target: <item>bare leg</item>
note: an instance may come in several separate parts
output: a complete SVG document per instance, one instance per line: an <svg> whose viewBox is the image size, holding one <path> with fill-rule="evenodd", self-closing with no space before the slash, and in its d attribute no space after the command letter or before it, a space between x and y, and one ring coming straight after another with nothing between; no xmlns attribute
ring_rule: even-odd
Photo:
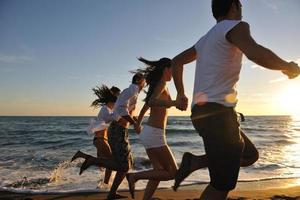
<svg viewBox="0 0 300 200"><path fill-rule="evenodd" d="M146 187L144 194L143 200L147 200L151 199L160 182L161 181L149 180Z"/></svg>
<svg viewBox="0 0 300 200"><path fill-rule="evenodd" d="M79 175L80 173L80 176L83 172L84 171L89 168L89 167L93 165L110 169L110 170L119 171L127 172L129 170L129 166L120 165L119 163L112 159L102 158L101 157L97 158L94 157L90 155L86 154L85 154L81 152L86 158L81 167Z"/></svg>
<svg viewBox="0 0 300 200"><path fill-rule="evenodd" d="M151 198L157 187L159 183L159 181L165 181L173 179L175 175L177 168L177 166L174 158L173 155L168 146L165 146L156 148L149 149L148 148L147 153L150 159L153 164L153 166L157 166L157 169L153 168L155 169L134 173L129 173L127 177L128 177L129 186L131 190L131 191L133 195L132 189L134 189L134 185L136 181L143 179L151 180L152 182L148 184L145 190L145 192L144 199L148 199Z"/></svg>
<svg viewBox="0 0 300 200"><path fill-rule="evenodd" d="M182 161L178 171L177 172L175 178L175 183L173 189L176 191L178 187L179 187L181 182L193 172L199 169L205 168L208 167L208 163L207 156L205 155L197 156L188 152L186 153L185 153L182 159ZM257 150L253 143L250 140L244 133L241 129L240 131L241 135L244 139L245 147L241 161L241 167L245 167L250 166L255 163L258 159L259 155Z"/></svg>
<svg viewBox="0 0 300 200"><path fill-rule="evenodd" d="M71 159L71 163L72 162L77 159L80 158L86 158L86 154L82 153L81 151L77 151Z"/></svg>
<svg viewBox="0 0 300 200"><path fill-rule="evenodd" d="M215 188L210 185L208 185L205 189L201 195L200 200L211 200L209 199L218 200L226 200L227 198L227 194L228 196L229 191L219 191L215 189Z"/></svg>
<svg viewBox="0 0 300 200"><path fill-rule="evenodd" d="M117 172L114 179L112 186L108 195L108 198L106 199L110 199L110 198L111 197L113 197L117 194L117 190L119 186L122 182L125 177L126 173L126 172L117 171ZM124 198L126 198L125 196ZM112 198L111 199L112 199L114 198Z"/></svg>
<svg viewBox="0 0 300 200"><path fill-rule="evenodd" d="M149 180L146 187L144 194L143 200L146 200L151 199L151 198L153 195L160 182L161 181L153 180ZM163 168L159 162L154 162L156 161L155 158L156 157L155 154L151 153L151 150L147 150L147 153L149 158L152 163L153 167L155 170L159 170L163 169Z"/></svg>
<svg viewBox="0 0 300 200"><path fill-rule="evenodd" d="M107 197L107 199L113 199L128 198L125 196L123 196L116 193L117 190L119 186L123 180L126 174L129 169L129 166L120 166L120 164L111 159L101 158L96 158L92 156L85 154L81 152L84 157L86 157L85 161L84 162L81 167L80 172L79 174L83 174L81 173L89 167L89 166L94 165L111 169L117 171L113 184L109 193Z"/></svg>
<svg viewBox="0 0 300 200"><path fill-rule="evenodd" d="M103 157L112 159L112 154L111 149L108 143L105 139L100 139L96 146L97 150L97 157ZM106 169L105 172L104 183L107 184L108 184L111 176L112 171L110 169Z"/></svg>
<svg viewBox="0 0 300 200"><path fill-rule="evenodd" d="M258 151L255 146L251 141L245 134L241 129L240 131L241 135L243 138L245 144L243 154L241 161L241 167L245 167L253 165L258 159L259 158L259 154Z"/></svg>
<svg viewBox="0 0 300 200"><path fill-rule="evenodd" d="M148 149L147 152L149 154L153 154L152 159L153 162L158 162L162 167L162 169L154 169L140 172L134 173L135 180L137 181L141 179L154 180L163 181L167 181L173 179L175 175L177 168L177 166L174 158L173 155L168 146L163 146L165 147L161 147L150 149Z"/></svg>
<svg viewBox="0 0 300 200"><path fill-rule="evenodd" d="M109 184L109 182L112 172L112 170L106 169L105 172L104 182L105 184Z"/></svg>
<svg viewBox="0 0 300 200"><path fill-rule="evenodd" d="M197 156L192 154L188 152L184 153L181 164L177 172L176 171L175 182L173 188L176 191L179 186L180 186L181 182L193 172L199 169L204 168L208 166L208 160L206 155Z"/></svg>

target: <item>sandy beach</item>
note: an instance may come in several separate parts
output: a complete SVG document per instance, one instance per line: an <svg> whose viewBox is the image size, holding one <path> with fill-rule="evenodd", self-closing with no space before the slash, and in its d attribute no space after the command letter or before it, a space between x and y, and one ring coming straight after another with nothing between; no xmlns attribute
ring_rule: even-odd
<svg viewBox="0 0 300 200"><path fill-rule="evenodd" d="M300 185L298 179L279 179L275 180L264 181L246 182L239 182L236 190L232 191L229 196L229 199L234 200L254 199L258 200L262 199L283 200L300 200ZM5 191L0 191L0 199L6 200L13 199L17 199L28 200L32 199L37 200L55 200L62 199L75 200L79 199L96 200L104 200L107 194L108 193L101 192L97 193L93 192L76 192L72 193L42 194L16 193ZM176 193L170 189L158 189L154 196L156 199L169 200L185 200L198 199L206 184L198 184L194 185L185 186L181 187ZM142 199L143 191L136 191L136 200ZM128 191L121 191L120 194L128 196L127 200L130 199Z"/></svg>

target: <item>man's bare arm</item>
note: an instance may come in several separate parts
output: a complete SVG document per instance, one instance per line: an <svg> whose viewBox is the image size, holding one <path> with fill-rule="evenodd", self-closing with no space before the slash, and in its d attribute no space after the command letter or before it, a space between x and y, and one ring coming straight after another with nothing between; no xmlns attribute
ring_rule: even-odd
<svg viewBox="0 0 300 200"><path fill-rule="evenodd" d="M187 64L195 60L196 58L196 51L194 47L194 46L190 48L177 55L177 56L172 59L172 63L173 77L177 92L179 93L177 94L184 94L184 88L182 79L183 77L183 65Z"/></svg>
<svg viewBox="0 0 300 200"><path fill-rule="evenodd" d="M180 110L186 110L187 108L188 103L188 99L185 95L184 91L183 78L183 66L195 60L196 58L196 50L194 46L190 48L177 55L177 56L173 58L172 62L172 66L174 83L176 87L177 92L176 103L177 104L176 108L178 108Z"/></svg>
<svg viewBox="0 0 300 200"><path fill-rule="evenodd" d="M261 66L268 69L274 70L289 71L293 71L293 69L296 74L297 70L293 63L290 63L282 59L273 52L270 50L256 43L256 42L252 37L250 31L249 25L245 22L241 22L229 32L228 31L227 37L228 41L232 43L236 46L246 55L248 59Z"/></svg>

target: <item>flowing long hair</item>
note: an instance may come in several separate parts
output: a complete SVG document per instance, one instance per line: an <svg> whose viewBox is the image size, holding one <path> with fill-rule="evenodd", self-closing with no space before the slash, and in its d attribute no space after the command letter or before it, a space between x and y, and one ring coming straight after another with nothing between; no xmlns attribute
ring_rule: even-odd
<svg viewBox="0 0 300 200"><path fill-rule="evenodd" d="M150 61L141 57L137 59L147 65L147 67L146 68L138 69L135 71L144 74L144 76L146 80L146 82L149 87L147 92L146 93L146 97L144 100L147 104L150 98L153 93L156 86L161 79L163 75L165 68L170 68L171 66L171 59L167 58L161 58L160 60L154 61Z"/></svg>
<svg viewBox="0 0 300 200"><path fill-rule="evenodd" d="M120 91L120 89L114 86L110 89L105 85L104 84L99 87L99 86L94 87L96 88L92 88L92 90L97 97L97 99L96 99L92 102L91 106L96 108L104 105L110 102L115 103L117 99L118 94Z"/></svg>

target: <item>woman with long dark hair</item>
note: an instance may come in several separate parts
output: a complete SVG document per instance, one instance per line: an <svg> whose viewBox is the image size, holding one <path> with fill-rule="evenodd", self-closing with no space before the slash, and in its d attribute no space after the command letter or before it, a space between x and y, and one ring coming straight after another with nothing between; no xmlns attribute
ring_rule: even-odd
<svg viewBox="0 0 300 200"><path fill-rule="evenodd" d="M108 132L107 130L111 121L113 121L113 115L112 110L117 98L120 93L120 89L114 86L109 88L105 85L101 85L103 86L98 86L92 89L97 98L92 102L91 106L95 108L101 108L96 119L93 120L88 128L87 132L94 135L93 143L97 150L97 157L101 157L110 158L112 154L110 146L108 142ZM105 172L104 181L102 182L108 186L110 178L112 171L106 168ZM71 159L72 161L79 157L79 153Z"/></svg>
<svg viewBox="0 0 300 200"><path fill-rule="evenodd" d="M149 66L144 69L138 69L137 71L145 74L148 89L145 100L145 104L140 112L138 119L138 123L140 124L146 112L150 107L150 116L140 135L140 139L146 150L148 156L154 169L133 173L128 173L126 177L128 181L131 195L134 198L135 183L139 180L144 179L149 180L146 187L144 195L144 199L150 199L158 186L160 181L166 181L174 179L177 167L174 157L169 147L166 142L166 137L165 132L167 121L167 109L173 106L176 106L176 101L172 100L169 93L166 83L172 79L171 60L168 58L162 58L157 61L149 61L143 58L139 58L140 61Z"/></svg>

